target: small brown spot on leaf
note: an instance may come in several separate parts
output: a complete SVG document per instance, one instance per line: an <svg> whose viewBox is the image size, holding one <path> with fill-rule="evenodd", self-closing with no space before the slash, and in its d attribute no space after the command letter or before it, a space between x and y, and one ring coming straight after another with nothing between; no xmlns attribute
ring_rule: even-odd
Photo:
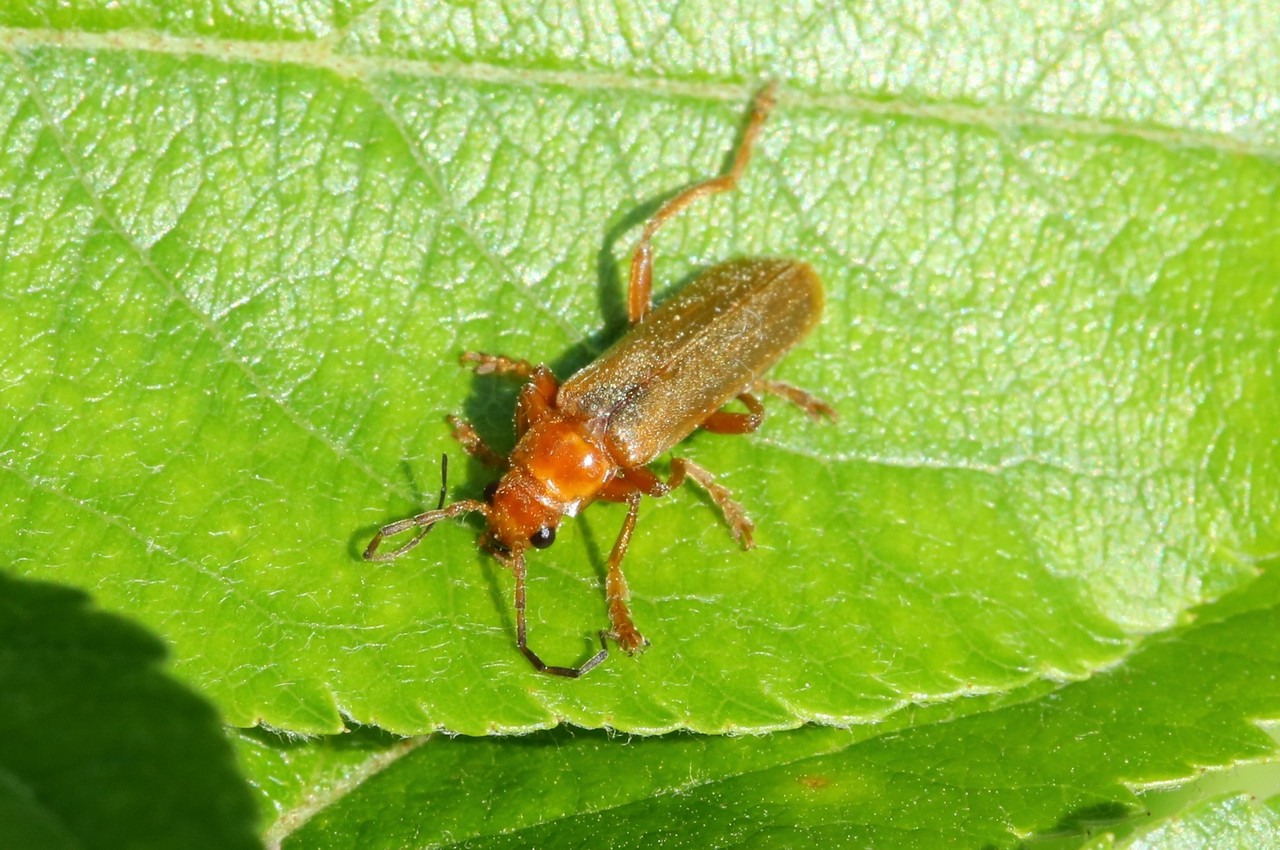
<svg viewBox="0 0 1280 850"><path fill-rule="evenodd" d="M830 779L821 775L805 775L798 778L799 783L803 785L810 790L815 791L828 787L831 783Z"/></svg>

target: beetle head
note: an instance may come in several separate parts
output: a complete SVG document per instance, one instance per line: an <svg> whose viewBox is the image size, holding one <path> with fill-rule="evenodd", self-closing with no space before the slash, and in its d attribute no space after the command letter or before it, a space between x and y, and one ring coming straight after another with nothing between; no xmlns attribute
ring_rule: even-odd
<svg viewBox="0 0 1280 850"><path fill-rule="evenodd" d="M537 480L522 468L513 467L498 481L486 487L485 496L488 508L486 514L492 542L509 552L514 553L529 547L546 548L554 542L556 530L560 524L562 512L536 496L542 490Z"/></svg>

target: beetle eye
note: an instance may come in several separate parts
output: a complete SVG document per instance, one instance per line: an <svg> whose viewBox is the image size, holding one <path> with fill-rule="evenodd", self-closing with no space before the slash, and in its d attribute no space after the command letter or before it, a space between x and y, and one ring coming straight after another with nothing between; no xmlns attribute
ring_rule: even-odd
<svg viewBox="0 0 1280 850"><path fill-rule="evenodd" d="M548 527L543 527L533 534L529 539L530 544L534 547L540 549L544 549L552 545L555 539L555 529Z"/></svg>
<svg viewBox="0 0 1280 850"><path fill-rule="evenodd" d="M483 491L483 498L486 503L492 503L498 489L499 483L498 481L493 481L486 485Z"/></svg>

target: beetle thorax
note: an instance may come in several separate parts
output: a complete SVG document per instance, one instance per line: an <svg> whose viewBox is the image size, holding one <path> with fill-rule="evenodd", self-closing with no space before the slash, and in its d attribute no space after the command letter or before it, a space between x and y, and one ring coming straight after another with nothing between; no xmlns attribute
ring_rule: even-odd
<svg viewBox="0 0 1280 850"><path fill-rule="evenodd" d="M599 443L588 436L577 423L557 417L547 417L531 425L521 437L510 457L512 470L523 469L538 486L538 498L547 504L557 506L562 514L575 515L579 509L594 500L606 483L616 475L618 467Z"/></svg>
<svg viewBox="0 0 1280 850"><path fill-rule="evenodd" d="M510 467L501 480L494 494L490 516L490 531L508 549L524 548L530 536L544 528L558 528L562 516L572 516L596 498L601 490L618 472L618 466L601 447L571 423L557 417L549 417L530 425L510 455Z"/></svg>

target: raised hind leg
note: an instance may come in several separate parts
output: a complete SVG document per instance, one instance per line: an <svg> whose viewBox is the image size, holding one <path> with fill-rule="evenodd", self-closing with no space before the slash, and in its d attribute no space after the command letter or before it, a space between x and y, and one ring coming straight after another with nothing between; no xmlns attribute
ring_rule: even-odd
<svg viewBox="0 0 1280 850"><path fill-rule="evenodd" d="M728 173L702 181L684 190L664 203L646 224L632 256L628 294L628 317L633 324L642 320L650 311L652 299L653 237L664 224L700 198L733 189L737 184L748 164L753 146L768 115L775 104L776 84L770 83L760 90L753 102L752 112L735 153L733 162Z"/></svg>
<svg viewBox="0 0 1280 850"><path fill-rule="evenodd" d="M665 496L688 479L694 481L705 491L722 514L733 536L746 549L754 547L752 533L754 526L741 505L733 498L729 489L716 482L714 474L690 460L676 457L671 460L671 474L667 482L663 482L652 472L645 468L627 470L624 474L623 485L641 494L656 497ZM616 501L631 501L630 493L620 497L606 491L601 497Z"/></svg>

